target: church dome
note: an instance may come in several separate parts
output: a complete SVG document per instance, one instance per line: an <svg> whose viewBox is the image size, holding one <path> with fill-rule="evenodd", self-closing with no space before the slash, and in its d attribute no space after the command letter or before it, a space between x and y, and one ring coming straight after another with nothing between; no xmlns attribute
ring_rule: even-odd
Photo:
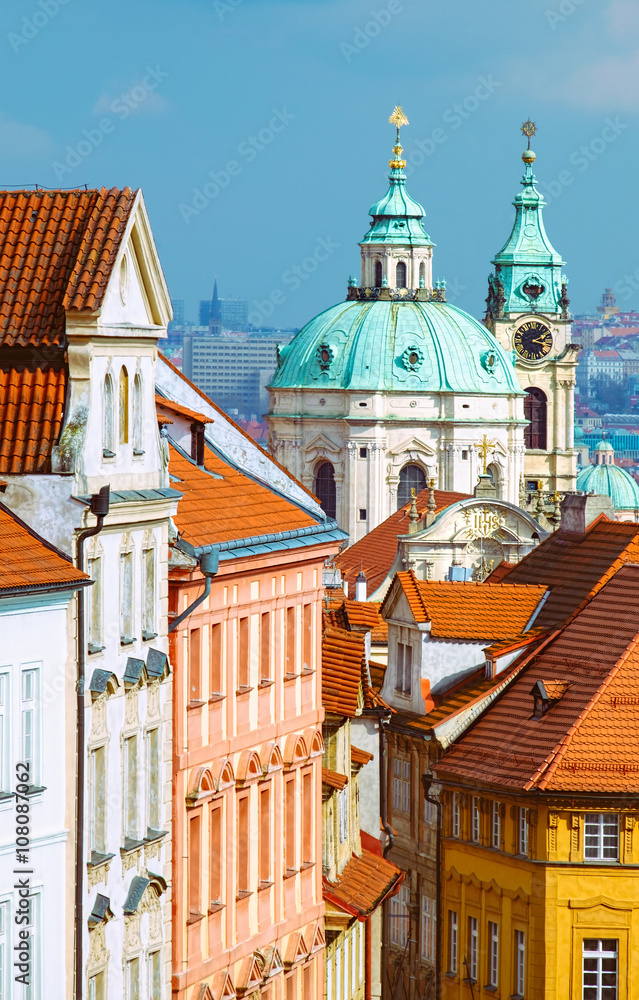
<svg viewBox="0 0 639 1000"><path fill-rule="evenodd" d="M614 507L618 511L639 509L639 486L629 473L622 468L613 464L593 464L582 470L577 477L576 489L583 492L609 496L612 500ZM597 447L602 450L612 450L612 446L608 442L604 442ZM601 445L607 445L606 449Z"/></svg>
<svg viewBox="0 0 639 1000"><path fill-rule="evenodd" d="M493 395L522 394L512 361L488 330L470 315L457 307L442 301L361 300L357 299L334 305L307 323L290 343L280 350L280 363L270 387L331 388L371 392L384 391L482 393Z"/></svg>

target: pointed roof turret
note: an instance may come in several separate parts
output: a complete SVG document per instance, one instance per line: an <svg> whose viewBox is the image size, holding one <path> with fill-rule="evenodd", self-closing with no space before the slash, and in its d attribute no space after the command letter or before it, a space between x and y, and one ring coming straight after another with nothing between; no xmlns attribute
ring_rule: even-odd
<svg viewBox="0 0 639 1000"><path fill-rule="evenodd" d="M530 147L530 139L537 132L534 122L526 121L521 130L528 139L528 147L521 156L525 165L521 191L517 194L513 202L516 212L513 228L507 242L491 262L495 265L495 275L491 277L491 286L495 286L496 296L501 298L500 282L503 287L503 303L498 302L504 314L529 311L547 313L565 313L568 304L565 287L567 280L560 272L565 263L552 245L546 233L543 218L544 198L537 189L533 166L536 156Z"/></svg>
<svg viewBox="0 0 639 1000"><path fill-rule="evenodd" d="M211 320L221 320L221 306L218 293L217 278L215 278L211 310Z"/></svg>

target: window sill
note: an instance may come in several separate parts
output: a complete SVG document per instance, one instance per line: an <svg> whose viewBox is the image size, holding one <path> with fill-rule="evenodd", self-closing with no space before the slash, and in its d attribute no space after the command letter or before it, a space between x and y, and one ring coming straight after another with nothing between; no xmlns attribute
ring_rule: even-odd
<svg viewBox="0 0 639 1000"><path fill-rule="evenodd" d="M103 459L115 459L117 454L109 449L103 449L102 456L103 454Z"/></svg>
<svg viewBox="0 0 639 1000"><path fill-rule="evenodd" d="M136 457L141 457L145 455L145 451L143 449L135 448L133 450L133 456Z"/></svg>
<svg viewBox="0 0 639 1000"><path fill-rule="evenodd" d="M305 871L314 867L315 866L315 862L310 861L306 861L302 863L300 867L300 871Z"/></svg>
<svg viewBox="0 0 639 1000"><path fill-rule="evenodd" d="M261 679L259 683L260 689L264 689L273 686L275 682L271 679Z"/></svg>
<svg viewBox="0 0 639 1000"><path fill-rule="evenodd" d="M125 838L123 846L120 849L121 856L135 852L144 846L144 840L135 840L131 838Z"/></svg>
<svg viewBox="0 0 639 1000"><path fill-rule="evenodd" d="M484 987L484 991L488 993L495 994L498 992L498 987L494 985L488 984L487 983Z"/></svg>
<svg viewBox="0 0 639 1000"><path fill-rule="evenodd" d="M157 842L161 840L168 835L168 831L155 830L147 827L147 834L145 838L144 837L144 842L146 845Z"/></svg>
<svg viewBox="0 0 639 1000"><path fill-rule="evenodd" d="M88 642L87 649L89 655L93 655L102 652L106 647L106 646Z"/></svg>
<svg viewBox="0 0 639 1000"><path fill-rule="evenodd" d="M249 898L253 894L252 891L246 890L239 890L236 895L236 901L240 901Z"/></svg>
<svg viewBox="0 0 639 1000"><path fill-rule="evenodd" d="M298 869L292 868L286 868L285 873L284 871L283 879L286 880L293 877L298 874Z"/></svg>
<svg viewBox="0 0 639 1000"><path fill-rule="evenodd" d="M158 634L152 631L146 630L142 630L142 639L145 641L150 641L157 638Z"/></svg>
<svg viewBox="0 0 639 1000"><path fill-rule="evenodd" d="M187 926L196 923L200 921L204 918L204 914L200 913L190 913L188 918L186 922Z"/></svg>
<svg viewBox="0 0 639 1000"><path fill-rule="evenodd" d="M258 884L258 892L261 892L272 887L275 883L273 881L261 880Z"/></svg>
<svg viewBox="0 0 639 1000"><path fill-rule="evenodd" d="M34 796L40 794L46 790L46 786L30 785L26 793L19 793L21 794L25 794L30 797L30 796ZM13 798L13 792L12 795Z"/></svg>
<svg viewBox="0 0 639 1000"><path fill-rule="evenodd" d="M208 700L208 704L214 704L225 700L226 695L219 693L212 693Z"/></svg>
<svg viewBox="0 0 639 1000"><path fill-rule="evenodd" d="M92 850L90 859L87 863L87 868L91 870L98 868L103 865L107 864L115 855L111 853L103 854Z"/></svg>
<svg viewBox="0 0 639 1000"><path fill-rule="evenodd" d="M285 682L295 680L299 675L296 673L285 673L284 678L283 678Z"/></svg>
<svg viewBox="0 0 639 1000"><path fill-rule="evenodd" d="M395 694L408 700L412 697L412 693L411 692L407 692L396 688L395 690Z"/></svg>
<svg viewBox="0 0 639 1000"><path fill-rule="evenodd" d="M128 636L122 636L121 634L120 641L120 646L127 646L132 645L138 640L134 637Z"/></svg>
<svg viewBox="0 0 639 1000"><path fill-rule="evenodd" d="M218 902L212 902L210 907L208 911L209 916L213 915L225 909L225 904Z"/></svg>
<svg viewBox="0 0 639 1000"><path fill-rule="evenodd" d="M301 672L301 676L309 676L313 675L316 671L314 669L310 668L303 668Z"/></svg>
<svg viewBox="0 0 639 1000"><path fill-rule="evenodd" d="M193 700L188 703L186 707L187 711L197 709L202 707L206 702L202 700Z"/></svg>
<svg viewBox="0 0 639 1000"><path fill-rule="evenodd" d="M239 696L244 695L250 693L253 689L253 687L246 685L240 685L236 690L236 695Z"/></svg>

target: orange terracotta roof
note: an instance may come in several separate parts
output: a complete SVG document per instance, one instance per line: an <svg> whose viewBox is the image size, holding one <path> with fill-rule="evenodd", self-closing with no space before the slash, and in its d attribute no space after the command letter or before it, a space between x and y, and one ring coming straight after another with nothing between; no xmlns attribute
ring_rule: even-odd
<svg viewBox="0 0 639 1000"><path fill-rule="evenodd" d="M535 621L535 627L551 629L567 621L595 595L625 562L639 562L639 524L611 521L600 515L589 527L582 539L565 535L561 530L551 535L501 578L509 584L545 584L550 590L548 598Z"/></svg>
<svg viewBox="0 0 639 1000"><path fill-rule="evenodd" d="M384 581L391 569L397 553L398 544L397 540L398 536L408 533L410 523L408 516L410 503L407 503L369 533L338 556L335 561L348 583L350 592L354 593L355 580L359 572L363 571L367 579L367 592L372 595ZM466 494L440 491L435 490L436 514L453 504L471 497ZM417 494L417 508L420 516L426 514L430 491L426 489Z"/></svg>
<svg viewBox="0 0 639 1000"><path fill-rule="evenodd" d="M4 505L0 503L0 592L5 591L57 588L61 589L65 586L82 585L89 580L88 576L76 568L63 554L33 531Z"/></svg>
<svg viewBox="0 0 639 1000"><path fill-rule="evenodd" d="M509 637L495 642L484 649L484 653L487 658L497 658L509 652L526 647L538 640L540 636L545 634L543 630L534 628L516 637Z"/></svg>
<svg viewBox="0 0 639 1000"><path fill-rule="evenodd" d="M341 790L348 784L348 778L344 775L326 768L322 767L322 783L336 790Z"/></svg>
<svg viewBox="0 0 639 1000"><path fill-rule="evenodd" d="M530 663L509 687L444 756L435 768L440 777L497 785L520 790L617 793L639 793L639 779L639 565L625 565L613 576L597 594ZM531 690L539 680L557 690L565 685L562 694L541 718L533 718L533 698Z"/></svg>
<svg viewBox="0 0 639 1000"><path fill-rule="evenodd" d="M479 640L508 638L524 630L548 589L542 585L522 585L450 582L419 581L413 571L398 573L396 577L408 601L412 613L418 623L431 623L431 637ZM390 600L390 591L383 604Z"/></svg>
<svg viewBox="0 0 639 1000"><path fill-rule="evenodd" d="M182 495L174 521L182 537L196 547L315 525L319 522L293 503L240 472L220 459L210 448L205 447L204 468L199 467L170 442L170 459L169 468L172 484Z"/></svg>
<svg viewBox="0 0 639 1000"><path fill-rule="evenodd" d="M0 346L28 346L63 345L65 333L65 311L95 311L100 307L135 198L130 188L102 190L0 191Z"/></svg>
<svg viewBox="0 0 639 1000"><path fill-rule="evenodd" d="M376 661L369 660L368 663L371 681L375 690L379 691L382 687L387 667L387 665Z"/></svg>
<svg viewBox="0 0 639 1000"><path fill-rule="evenodd" d="M360 916L368 915L403 881L405 873L389 861L363 848L360 856L353 855L335 882L330 882L327 878L323 878L323 890L324 898L351 913Z"/></svg>
<svg viewBox="0 0 639 1000"><path fill-rule="evenodd" d="M348 624L351 629L361 629L372 633L375 631L383 631L387 634L387 625L381 617L379 611L381 606L381 602L369 602L350 600L346 599L343 604L346 617Z"/></svg>
<svg viewBox="0 0 639 1000"><path fill-rule="evenodd" d="M171 400L156 394L155 399L156 407L165 409L175 414L183 416L192 421L207 424L214 423L214 419L201 413L197 412Z"/></svg>
<svg viewBox="0 0 639 1000"><path fill-rule="evenodd" d="M322 704L327 712L351 718L355 716L358 708L365 652L365 633L352 632L329 623L324 627L322 642Z"/></svg>
<svg viewBox="0 0 639 1000"><path fill-rule="evenodd" d="M365 765L366 764L374 759L374 755L351 744L351 762L361 765Z"/></svg>
<svg viewBox="0 0 639 1000"><path fill-rule="evenodd" d="M500 583L513 567L515 564L504 561L503 560L492 572L486 579L484 582L495 583Z"/></svg>
<svg viewBox="0 0 639 1000"><path fill-rule="evenodd" d="M64 369L44 368L38 367L33 370L16 366L0 371L0 474L45 473L50 472L52 448L58 443L64 414L66 387L66 374Z"/></svg>

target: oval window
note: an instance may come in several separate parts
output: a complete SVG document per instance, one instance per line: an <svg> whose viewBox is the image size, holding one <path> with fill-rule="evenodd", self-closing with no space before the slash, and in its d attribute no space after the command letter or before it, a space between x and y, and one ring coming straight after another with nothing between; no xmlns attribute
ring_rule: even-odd
<svg viewBox="0 0 639 1000"><path fill-rule="evenodd" d="M416 352L411 352L409 355L409 362L411 365L415 365L419 362L419 358Z"/></svg>

